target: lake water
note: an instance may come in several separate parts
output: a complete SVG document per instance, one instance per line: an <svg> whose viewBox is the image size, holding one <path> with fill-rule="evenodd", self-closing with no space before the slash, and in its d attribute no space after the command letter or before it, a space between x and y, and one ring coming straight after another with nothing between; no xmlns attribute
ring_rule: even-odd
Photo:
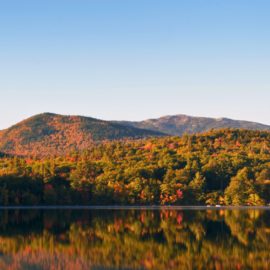
<svg viewBox="0 0 270 270"><path fill-rule="evenodd" d="M202 209L198 210L182 209L145 209L22 209L0 209L0 269L90 269L94 270L109 269L247 269L270 269L270 211L261 209L234 210L220 209Z"/></svg>

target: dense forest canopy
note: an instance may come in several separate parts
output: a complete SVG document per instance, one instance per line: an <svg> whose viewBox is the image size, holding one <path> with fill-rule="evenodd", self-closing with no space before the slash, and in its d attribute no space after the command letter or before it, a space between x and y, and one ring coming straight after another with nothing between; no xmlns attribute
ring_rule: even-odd
<svg viewBox="0 0 270 270"><path fill-rule="evenodd" d="M166 135L157 131L134 128L111 122L99 120L94 118L79 116L66 116L49 113L43 113L25 120L7 129L0 132L0 151L14 155L25 156L29 153L36 154L40 156L48 156L53 153L59 155L67 154L74 146L78 149L84 149L89 146L98 143L119 140L128 141L142 139L148 139L154 136L157 137L163 137Z"/></svg>
<svg viewBox="0 0 270 270"><path fill-rule="evenodd" d="M0 205L35 205L39 204L70 205L109 205L113 204L124 205L198 205L203 204L250 205L264 205L269 203L270 197L270 132L265 131L239 130L226 128L219 130L212 130L208 133L151 139L147 141L119 142L110 142L92 146L84 151L79 151L74 148L71 152L65 155L42 158L36 155L24 158L16 156L0 158Z"/></svg>

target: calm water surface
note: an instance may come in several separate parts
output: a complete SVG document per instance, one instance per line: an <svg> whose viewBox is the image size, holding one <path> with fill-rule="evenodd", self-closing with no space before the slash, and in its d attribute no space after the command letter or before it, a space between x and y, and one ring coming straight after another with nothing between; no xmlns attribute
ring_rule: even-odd
<svg viewBox="0 0 270 270"><path fill-rule="evenodd" d="M257 209L239 210L216 209L202 210L148 210L84 209L41 209L0 209L0 269L91 269L95 270L108 269L249 269L270 269L270 211Z"/></svg>

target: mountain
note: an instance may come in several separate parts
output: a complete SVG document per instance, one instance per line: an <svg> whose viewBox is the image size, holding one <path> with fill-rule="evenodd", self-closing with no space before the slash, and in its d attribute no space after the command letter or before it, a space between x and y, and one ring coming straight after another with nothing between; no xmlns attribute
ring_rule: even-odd
<svg viewBox="0 0 270 270"><path fill-rule="evenodd" d="M65 154L75 147L78 149L83 149L93 144L104 141L122 140L126 141L140 139L148 139L154 136L157 137L163 137L167 135L157 131L153 131L135 128L115 123L82 116L67 116L48 113L44 113L32 117L12 126L9 128L0 132L0 151L6 153L20 155L24 156L30 153L35 153L41 156L46 156L52 153L58 154Z"/></svg>
<svg viewBox="0 0 270 270"><path fill-rule="evenodd" d="M84 149L94 144L116 140L121 140L125 141L141 139L148 139L154 137L163 137L168 135L182 135L186 132L189 134L208 131L212 128L217 129L228 127L235 129L270 130L270 126L265 125L253 122L234 120L226 118L217 118L219 119L200 117L195 117L184 115L164 116L160 118L147 120L138 122L124 121L105 121L89 117L77 116L67 116L48 113L44 113L29 118L5 130L0 130L0 156L7 154L26 156L30 153L35 153L41 156L47 156L53 153L60 155L65 154L75 147L78 149Z"/></svg>
<svg viewBox="0 0 270 270"><path fill-rule="evenodd" d="M228 127L235 129L240 129L263 130L270 131L270 126L265 125L254 122L245 121L228 119L229 118L220 118L216 119L214 118L198 117L194 117L185 115L177 114L179 115L168 116L164 116L160 118L154 119L150 119L143 121L138 122L126 121L114 121L117 123L125 125L131 127L141 128L150 130L157 131L172 135L177 135L182 136L186 132L189 134L197 133L208 131L212 128L217 129Z"/></svg>

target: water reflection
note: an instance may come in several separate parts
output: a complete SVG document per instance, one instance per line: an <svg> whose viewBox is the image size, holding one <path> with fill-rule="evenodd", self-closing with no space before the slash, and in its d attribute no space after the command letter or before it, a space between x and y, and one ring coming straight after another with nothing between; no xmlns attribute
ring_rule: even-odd
<svg viewBox="0 0 270 270"><path fill-rule="evenodd" d="M263 210L185 210L181 211L173 210L52 210L27 210L0 210L0 269L132 269L270 269L269 249L270 245L270 212Z"/></svg>

